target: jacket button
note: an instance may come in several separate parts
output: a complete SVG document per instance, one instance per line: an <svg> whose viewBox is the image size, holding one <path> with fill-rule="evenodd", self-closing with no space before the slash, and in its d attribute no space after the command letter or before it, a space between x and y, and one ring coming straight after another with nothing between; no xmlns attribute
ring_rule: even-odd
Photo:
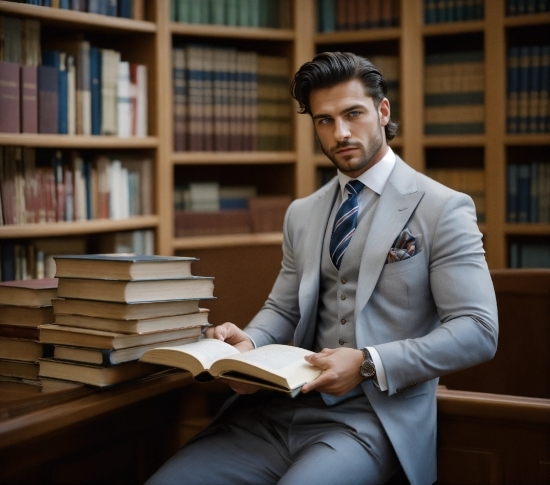
<svg viewBox="0 0 550 485"><path fill-rule="evenodd" d="M340 296L341 300L345 300L346 299L346 295L343 294Z"/></svg>
<svg viewBox="0 0 550 485"><path fill-rule="evenodd" d="M340 323L343 324L347 323L346 322L346 319L341 319Z"/></svg>
<svg viewBox="0 0 550 485"><path fill-rule="evenodd" d="M344 345L345 343L346 342L342 339L340 339L339 342L340 345Z"/></svg>
<svg viewBox="0 0 550 485"><path fill-rule="evenodd" d="M347 279L344 277L341 278L341 283L344 284L348 283L347 282Z"/></svg>

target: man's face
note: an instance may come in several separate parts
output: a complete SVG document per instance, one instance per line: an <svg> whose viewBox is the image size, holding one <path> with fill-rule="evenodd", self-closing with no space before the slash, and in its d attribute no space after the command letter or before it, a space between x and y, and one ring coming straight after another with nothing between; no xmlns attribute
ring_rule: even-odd
<svg viewBox="0 0 550 485"><path fill-rule="evenodd" d="M339 170L352 178L356 178L382 159L387 151L384 128L390 117L389 100L383 99L377 109L374 105L373 98L366 94L363 84L358 80L352 80L329 88L312 91L310 95L310 106L313 123L323 151Z"/></svg>

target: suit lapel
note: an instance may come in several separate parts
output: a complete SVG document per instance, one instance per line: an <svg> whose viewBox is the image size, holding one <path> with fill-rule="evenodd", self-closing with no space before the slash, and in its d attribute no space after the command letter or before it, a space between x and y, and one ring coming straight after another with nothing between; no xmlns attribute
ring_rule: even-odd
<svg viewBox="0 0 550 485"><path fill-rule="evenodd" d="M400 158L396 156L396 164L380 197L371 225L372 230L369 230L365 243L360 265L355 311L358 316L368 302L384 266L387 254L393 242L404 228L424 194L424 192L417 192L415 171L403 162Z"/></svg>

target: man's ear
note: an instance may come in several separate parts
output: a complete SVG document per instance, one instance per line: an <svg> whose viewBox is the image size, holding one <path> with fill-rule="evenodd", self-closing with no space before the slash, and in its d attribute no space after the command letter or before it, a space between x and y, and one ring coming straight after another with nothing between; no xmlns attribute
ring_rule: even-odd
<svg viewBox="0 0 550 485"><path fill-rule="evenodd" d="M389 123L390 117L390 104L389 99L385 98L379 103L378 110L380 121L381 126L385 126Z"/></svg>

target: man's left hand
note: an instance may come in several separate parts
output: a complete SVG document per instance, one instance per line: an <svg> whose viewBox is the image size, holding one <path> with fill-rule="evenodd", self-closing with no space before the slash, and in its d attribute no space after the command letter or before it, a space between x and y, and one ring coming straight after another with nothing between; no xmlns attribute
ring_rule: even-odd
<svg viewBox="0 0 550 485"><path fill-rule="evenodd" d="M302 388L302 392L306 393L310 391L315 390L336 396L340 396L345 394L350 391L362 382L363 378L360 374L359 370L363 360L363 354L361 350L349 348L340 348L336 349L324 349L320 352L304 357L307 362L322 369L322 373L314 380L306 384Z"/></svg>

